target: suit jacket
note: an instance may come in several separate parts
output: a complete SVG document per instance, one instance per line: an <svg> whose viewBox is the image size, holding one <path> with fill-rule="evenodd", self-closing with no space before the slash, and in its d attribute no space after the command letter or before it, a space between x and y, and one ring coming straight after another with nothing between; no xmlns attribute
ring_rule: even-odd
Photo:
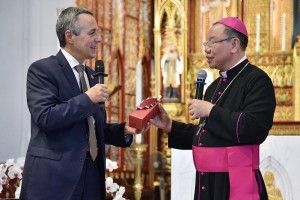
<svg viewBox="0 0 300 200"><path fill-rule="evenodd" d="M60 50L57 55L34 62L29 68L27 76L27 101L29 110L31 114L31 137L26 157L20 198L26 200L51 200L55 199L60 200L69 200L79 180L85 159L88 146L88 126L86 118L94 115L98 149L98 155L96 161L99 165L101 185L101 199L105 199L105 144L109 144L121 147L129 147L132 141L132 136L124 136L124 129L125 123L119 124L107 124L105 113L101 111L98 104L93 104L87 95L81 92L73 72L70 66ZM86 71L91 87L97 83L96 79L91 78L94 71L87 67Z"/></svg>

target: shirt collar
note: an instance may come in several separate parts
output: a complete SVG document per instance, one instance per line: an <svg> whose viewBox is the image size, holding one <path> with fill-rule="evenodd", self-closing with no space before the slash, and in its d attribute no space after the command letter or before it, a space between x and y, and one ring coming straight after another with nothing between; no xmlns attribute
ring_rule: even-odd
<svg viewBox="0 0 300 200"><path fill-rule="evenodd" d="M61 49L62 52L69 64L71 68L73 68L78 65L80 64L72 55L65 50L63 49ZM85 64L83 63L82 63L83 65Z"/></svg>

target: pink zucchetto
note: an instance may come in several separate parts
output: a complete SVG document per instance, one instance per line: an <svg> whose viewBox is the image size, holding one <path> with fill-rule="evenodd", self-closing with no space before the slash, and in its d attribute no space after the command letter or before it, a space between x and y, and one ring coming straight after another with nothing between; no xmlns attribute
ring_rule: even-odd
<svg viewBox="0 0 300 200"><path fill-rule="evenodd" d="M227 18L223 18L218 21L220 23L227 26L232 28L248 37L248 33L244 23L239 19L236 17L225 17Z"/></svg>

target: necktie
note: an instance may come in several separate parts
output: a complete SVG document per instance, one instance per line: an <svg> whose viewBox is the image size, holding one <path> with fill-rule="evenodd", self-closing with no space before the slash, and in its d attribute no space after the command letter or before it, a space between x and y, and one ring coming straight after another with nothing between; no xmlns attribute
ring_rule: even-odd
<svg viewBox="0 0 300 200"><path fill-rule="evenodd" d="M89 138L90 154L93 160L95 160L97 156L97 141L95 132L94 121L92 116L91 116L87 118L89 129ZM84 71L85 66L83 65L78 65L76 66L75 67L76 71L79 73L80 81L82 89L82 92L86 92L88 90L89 86L88 81L85 76Z"/></svg>

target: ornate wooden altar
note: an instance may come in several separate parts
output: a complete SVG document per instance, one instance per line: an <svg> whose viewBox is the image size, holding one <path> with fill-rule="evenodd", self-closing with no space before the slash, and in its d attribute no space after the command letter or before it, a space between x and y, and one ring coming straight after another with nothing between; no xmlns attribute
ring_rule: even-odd
<svg viewBox="0 0 300 200"><path fill-rule="evenodd" d="M119 122L127 120L129 115L135 109L136 67L138 62L142 63L143 69L143 99L149 96L158 97L172 118L184 122L191 122L187 110L187 103L194 95L196 74L201 68L211 71L212 80L218 76L218 72L210 70L207 66L202 44L206 39L206 34L210 26L216 19L226 16L237 16L245 22L249 32L249 44L246 52L250 61L260 67L269 74L273 82L276 94L277 104L273 128L269 134L279 136L300 135L300 41L295 40L299 34L293 29L299 21L293 20L293 16L299 16L299 9L293 9L293 1L267 0L224 0L220 1L204 0L157 0L153 1L147 0L114 0L110 1L102 0L77 0L77 4L88 8L94 12L99 25L103 32L104 41L98 53L97 59L104 59L106 71L109 75L107 82L113 92L109 102L106 106L108 114L109 122ZM167 134L151 126L150 133L144 136L143 142L149 145L144 158L143 173L142 178L145 184L151 188L159 185L160 173L151 166L150 156L161 151L166 156L167 164L165 177L166 183L165 192L170 193L171 151L167 147ZM109 146L107 150L107 156L118 162L120 166L117 172L110 175L116 178L123 179L132 184L135 177L134 171L135 167L135 153L130 149L121 149ZM165 84L164 74L169 65L173 65L172 72L176 74L176 81L180 84L172 85ZM90 66L93 66L94 61L90 61ZM259 18L259 33L257 28Z"/></svg>
<svg viewBox="0 0 300 200"><path fill-rule="evenodd" d="M300 55L300 35L297 43L292 43L292 39L297 36L293 30L293 16L298 14L293 13L293 5L293 1L257 0L231 0L217 1L201 0L197 1L179 0L156 0L154 6L154 42L155 50L154 54L155 66L155 71L152 77L152 95L160 98L164 107L172 118L180 121L193 123L190 119L187 112L187 106L188 100L194 97L196 74L201 68L209 71L214 80L219 75L216 70L212 71L207 64L202 44L206 39L206 33L213 22L222 17L229 16L236 16L243 20L248 28L249 36L249 41L246 54L250 61L268 73L273 82L276 95L277 106L274 118L274 124L270 134L278 136L300 135L300 109L299 104L300 92L300 65L299 61ZM176 45L179 52L184 61L183 71L180 77L181 85L180 99L176 102L171 102L164 99L162 79L164 67L161 61L170 42ZM163 132L152 127L149 151L153 152L157 150L164 152L168 157L169 162L172 156L167 146L167 139ZM294 11L299 12L299 5L295 5L298 10L294 8Z"/></svg>

